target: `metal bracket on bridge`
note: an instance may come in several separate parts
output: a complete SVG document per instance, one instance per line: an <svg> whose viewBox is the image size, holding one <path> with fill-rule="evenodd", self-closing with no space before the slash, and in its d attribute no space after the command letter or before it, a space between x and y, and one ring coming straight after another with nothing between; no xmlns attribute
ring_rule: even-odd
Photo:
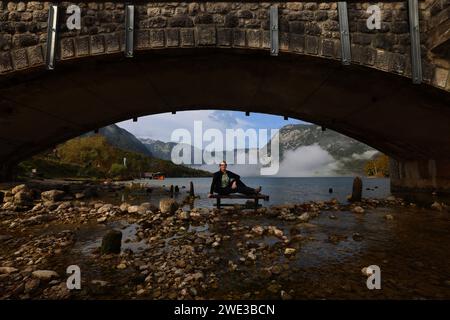
<svg viewBox="0 0 450 320"><path fill-rule="evenodd" d="M49 9L48 18L47 42L46 59L46 66L48 70L53 70L55 67L55 55L57 36L58 5L50 5Z"/></svg>
<svg viewBox="0 0 450 320"><path fill-rule="evenodd" d="M347 6L347 2L338 2L338 6L339 26L340 30L341 48L341 60L343 65L350 65L351 61L351 49L348 18Z"/></svg>
<svg viewBox="0 0 450 320"><path fill-rule="evenodd" d="M419 23L418 4L418 0L408 0L408 7L409 19L410 31L411 53L412 75L412 80L414 84L420 84L422 81L422 68L421 57L420 36Z"/></svg>
<svg viewBox="0 0 450 320"><path fill-rule="evenodd" d="M133 57L134 47L134 5L129 5L127 4L125 8L125 56L128 57Z"/></svg>
<svg viewBox="0 0 450 320"><path fill-rule="evenodd" d="M278 6L274 5L270 7L270 54L273 56L277 56L279 51L279 42L278 21Z"/></svg>

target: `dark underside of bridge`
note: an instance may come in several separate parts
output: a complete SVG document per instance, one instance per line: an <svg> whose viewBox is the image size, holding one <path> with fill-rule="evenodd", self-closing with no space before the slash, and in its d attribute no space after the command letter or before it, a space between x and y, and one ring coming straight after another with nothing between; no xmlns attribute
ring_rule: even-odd
<svg viewBox="0 0 450 320"><path fill-rule="evenodd" d="M450 191L450 94L425 85L413 85L410 79L360 66L342 66L340 62L305 56L285 54L273 58L263 51L243 51L208 49L138 53L130 60L120 55L72 60L59 63L54 71L39 69L4 77L0 82L0 160L5 171L12 165L25 158L85 132L113 123L134 117L165 112L198 109L221 109L268 113L296 118L322 125L363 142L387 154L397 160L392 172L393 187Z"/></svg>

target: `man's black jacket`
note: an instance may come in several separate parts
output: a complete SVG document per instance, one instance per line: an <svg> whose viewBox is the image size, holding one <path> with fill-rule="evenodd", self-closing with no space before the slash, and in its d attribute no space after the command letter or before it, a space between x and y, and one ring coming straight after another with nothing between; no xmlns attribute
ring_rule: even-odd
<svg viewBox="0 0 450 320"><path fill-rule="evenodd" d="M211 184L210 193L211 194L213 194L213 192L221 187L221 182L223 173L221 172L223 171L218 171L213 174L213 179ZM236 180L236 181L240 179L240 176L232 172L227 170L226 172L229 178L230 178L230 183L232 180Z"/></svg>

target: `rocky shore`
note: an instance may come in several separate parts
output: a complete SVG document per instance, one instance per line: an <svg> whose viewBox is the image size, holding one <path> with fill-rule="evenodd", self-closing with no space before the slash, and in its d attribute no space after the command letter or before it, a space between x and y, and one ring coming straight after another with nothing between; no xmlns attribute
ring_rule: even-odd
<svg viewBox="0 0 450 320"><path fill-rule="evenodd" d="M419 297L450 298L450 277L444 272L429 275L428 283L414 291L408 287L401 274L386 284L386 291L373 293L367 290L361 269L375 262L390 265L389 260L399 259L399 249L386 245L386 253L376 246L378 232L383 241L404 218L403 211L413 210L416 217L423 209L392 196L385 199L365 199L356 203L340 203L335 200L265 207L256 210L233 207L222 209L196 208L194 199L186 198L183 204L169 198L162 198L158 207L147 202L137 205L125 203L113 204L95 198L101 188L112 191L125 186L87 186L45 190L24 184L0 192L0 299L241 299L344 298L410 298ZM68 265L78 265L81 271L81 290L69 290L66 285ZM449 207L437 202L424 212L447 217L443 228L447 227ZM425 269L430 260L414 266L426 277ZM437 261L432 267L438 269L443 261ZM442 290L429 289L429 285L435 285ZM312 258L322 249L321 258ZM330 262L319 262L331 255ZM410 258L417 262L417 256Z"/></svg>

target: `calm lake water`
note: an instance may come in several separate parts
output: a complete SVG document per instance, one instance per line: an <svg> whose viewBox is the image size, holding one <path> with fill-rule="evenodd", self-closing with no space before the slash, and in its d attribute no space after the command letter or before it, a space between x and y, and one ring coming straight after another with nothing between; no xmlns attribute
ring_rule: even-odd
<svg viewBox="0 0 450 320"><path fill-rule="evenodd" d="M270 201L265 204L272 205L310 201L327 200L335 198L341 202L345 202L347 197L352 191L353 177L313 177L291 178L243 177L242 180L245 184L251 187L262 186L262 193L270 196ZM181 199L188 193L190 180L194 183L195 194L201 196L196 202L196 206L203 206L201 207L213 206L215 200L207 198L212 179L210 178L167 178L164 180L137 180L134 182L144 183L150 186L163 186L169 189L171 185L179 186L180 192L176 197ZM372 198L384 198L390 195L390 183L388 178L363 178L363 197ZM159 201L158 195L153 197L150 195L150 202ZM332 194L328 191L332 187Z"/></svg>

